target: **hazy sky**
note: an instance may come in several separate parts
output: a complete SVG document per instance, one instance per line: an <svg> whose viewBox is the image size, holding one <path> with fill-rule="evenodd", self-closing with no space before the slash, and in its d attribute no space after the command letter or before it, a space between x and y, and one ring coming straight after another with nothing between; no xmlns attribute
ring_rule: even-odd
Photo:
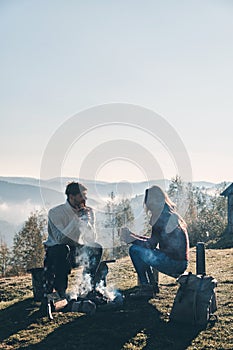
<svg viewBox="0 0 233 350"><path fill-rule="evenodd" d="M0 0L0 114L1 122L0 137L1 155L0 176L28 176L39 177L42 157L49 141L58 128L75 114L90 107L114 102L135 104L152 110L164 118L176 131L183 142L190 158L193 174L193 180L203 180L216 182L233 181L233 136L233 0L154 0L149 1L121 0L117 1L105 0L82 1L76 0ZM124 160L113 159L112 163L100 164L97 178L105 180L143 180L143 175L134 164L123 164ZM77 176L80 160L88 156L81 144L91 142L93 147L101 142L100 132L82 141L73 148L67 156L67 163L62 170L62 175ZM167 169L163 172L165 177L175 176L174 168L167 159ZM108 141L116 138L109 128ZM144 142L143 134L136 139L142 146ZM72 168L69 164L77 161L76 166Z"/></svg>

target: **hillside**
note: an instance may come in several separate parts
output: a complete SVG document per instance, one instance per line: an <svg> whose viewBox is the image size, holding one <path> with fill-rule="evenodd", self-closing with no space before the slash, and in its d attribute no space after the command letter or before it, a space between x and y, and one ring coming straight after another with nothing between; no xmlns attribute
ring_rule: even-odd
<svg viewBox="0 0 233 350"><path fill-rule="evenodd" d="M13 183L5 181L0 181L0 238L10 246L12 245L15 233L19 231L23 224L30 214L36 210L40 210L44 205L42 196L41 195L41 188L35 185ZM42 188L43 192L45 195L46 200L51 206L59 203L64 201L64 195L58 191L46 188Z"/></svg>
<svg viewBox="0 0 233 350"><path fill-rule="evenodd" d="M30 200L33 204L42 205L43 203L41 196L41 189L46 195L47 201L51 202L51 204L58 203L64 199L64 195L62 193L52 189L46 188L41 188L35 185L13 183L5 181L0 181L0 196L1 202L5 202L9 203L14 204L25 202Z"/></svg>
<svg viewBox="0 0 233 350"><path fill-rule="evenodd" d="M37 178L23 177L8 177L0 176L0 238L10 246L12 246L15 233L18 232L31 213L37 210L46 209L65 201L64 189L69 181L78 180L70 177L53 178L46 180L41 180ZM113 183L101 181L89 180L80 179L88 188L88 204L96 209L101 211L112 192L121 198L126 196L132 198L132 205L135 217L135 228L140 232L143 226L144 218L141 217L142 203L145 189L150 185L156 184L163 187L168 188L171 180L164 179L160 179L148 182L125 182ZM218 185L210 182L201 181L192 183L200 187L204 187L212 192Z"/></svg>
<svg viewBox="0 0 233 350"><path fill-rule="evenodd" d="M28 178L0 178L0 179L4 179L4 181L0 181L0 238L10 246L12 245L15 233L19 231L23 224L31 213L37 210L46 209L64 202L65 201L65 197L64 193L58 191L58 190L46 187L46 183L44 183L45 187L39 187L39 180ZM95 207L98 203L93 199L89 197L88 204Z"/></svg>
<svg viewBox="0 0 233 350"><path fill-rule="evenodd" d="M69 177L54 178L46 180L41 180L36 178L24 177L8 177L0 176L0 181L4 181L10 183L25 185L41 186L50 189L62 192L68 182L73 181L79 181L85 184L88 188L91 197L95 197L97 195L108 197L111 192L118 193L122 193L127 192L133 196L144 193L145 189L150 185L158 185L167 189L171 181L167 179L158 179L153 181L147 182L130 182L125 181L119 182L110 182L94 180L79 179L75 178ZM206 181L194 181L193 184L198 187L213 188L218 185L214 183Z"/></svg>
<svg viewBox="0 0 233 350"><path fill-rule="evenodd" d="M137 284L136 276L128 258L122 259L113 264L109 264L108 285L113 285L122 291L126 297L124 305L118 309L98 310L94 316L88 316L78 313L58 313L54 315L54 321L49 321L44 317L40 317L38 310L39 303L34 303L32 298L31 283L30 275L19 277L1 279L0 323L1 327L0 339L2 343L0 349L8 350L19 349L51 349L58 350L62 349L97 350L132 350L145 349L149 350L220 349L233 349L233 307L232 296L233 274L233 249L217 250L208 249L206 253L207 273L215 277L218 281L217 293L218 305L218 322L204 330L199 330L186 326L173 325L169 323L168 314L171 309L175 294L178 287L174 279L160 274L160 293L153 299L146 301L136 301L128 297L130 290ZM191 262L188 270L195 272L195 251L191 250ZM70 281L70 285L75 282L75 271L73 271Z"/></svg>

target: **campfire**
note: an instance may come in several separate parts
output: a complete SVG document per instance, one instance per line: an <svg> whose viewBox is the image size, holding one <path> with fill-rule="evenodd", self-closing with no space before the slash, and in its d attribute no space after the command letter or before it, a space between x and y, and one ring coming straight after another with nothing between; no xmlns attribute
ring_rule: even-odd
<svg viewBox="0 0 233 350"><path fill-rule="evenodd" d="M82 312L87 314L92 315L98 310L114 309L122 306L124 302L124 295L118 290L112 286L107 286L106 277L108 270L107 263L111 262L115 262L115 260L110 260L108 261L102 261L98 273L96 281L95 288L92 287L91 282L91 276L88 274L82 274L80 270L77 273L77 279L72 291L65 297L67 298L59 299L58 293L51 293L48 297L48 315L50 319L53 319L52 314L53 311L66 312Z"/></svg>
<svg viewBox="0 0 233 350"><path fill-rule="evenodd" d="M91 278L89 274L82 275L81 273L77 274L77 280L73 290L69 295L70 300L82 301L89 300L95 303L96 307L99 308L105 306L105 308L111 308L118 307L122 305L124 300L124 297L121 292L112 286L107 286L106 275L107 277L108 269L107 264L115 262L115 260L106 260L101 262L96 278L95 288L93 289L91 282Z"/></svg>

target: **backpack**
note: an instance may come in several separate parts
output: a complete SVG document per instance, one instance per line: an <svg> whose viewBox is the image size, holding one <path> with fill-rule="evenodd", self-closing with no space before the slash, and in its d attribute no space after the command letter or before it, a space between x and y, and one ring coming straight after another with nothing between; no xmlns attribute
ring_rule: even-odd
<svg viewBox="0 0 233 350"><path fill-rule="evenodd" d="M217 281L213 277L204 275L195 275L190 272L181 275L177 280L180 286L175 297L174 301L170 315L170 320L172 321L195 325L196 326L206 326L209 321L211 321L213 314L217 309L216 294L215 288L217 285ZM215 319L217 318L215 315Z"/></svg>

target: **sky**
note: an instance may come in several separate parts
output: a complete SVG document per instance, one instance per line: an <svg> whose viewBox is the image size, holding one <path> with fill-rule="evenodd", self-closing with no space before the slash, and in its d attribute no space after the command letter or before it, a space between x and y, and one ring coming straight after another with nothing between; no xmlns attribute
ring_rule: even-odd
<svg viewBox="0 0 233 350"><path fill-rule="evenodd" d="M229 0L155 0L151 1L123 0L116 1L40 0L0 0L0 122L0 147L1 153L0 176L23 176L39 178L44 157L48 152L48 145L59 130L64 130L68 122L75 116L82 124L83 135L72 139L67 147L60 171L61 176L74 176L89 174L80 172L88 158L93 159L97 151L106 152L111 142L119 141L122 146L126 140L140 150L136 159L121 152L98 159L92 178L108 181L142 181L148 177L147 170L143 165L144 152L153 156L159 170L152 177L172 178L177 174L177 168L173 150L149 133L147 110L159 115L172 129L182 143L190 161L193 181L203 180L217 183L233 180L232 137L233 117L233 2ZM109 125L102 126L98 106L115 103L135 105L145 109L145 128L131 124L127 125L117 117L109 116ZM79 114L94 107L92 117L95 128L90 130ZM59 154L61 140L59 138L57 149ZM158 124L158 134L154 131L154 136L161 135ZM114 151L119 150L116 142ZM166 138L170 138L169 129ZM65 137L69 138L69 131Z"/></svg>

